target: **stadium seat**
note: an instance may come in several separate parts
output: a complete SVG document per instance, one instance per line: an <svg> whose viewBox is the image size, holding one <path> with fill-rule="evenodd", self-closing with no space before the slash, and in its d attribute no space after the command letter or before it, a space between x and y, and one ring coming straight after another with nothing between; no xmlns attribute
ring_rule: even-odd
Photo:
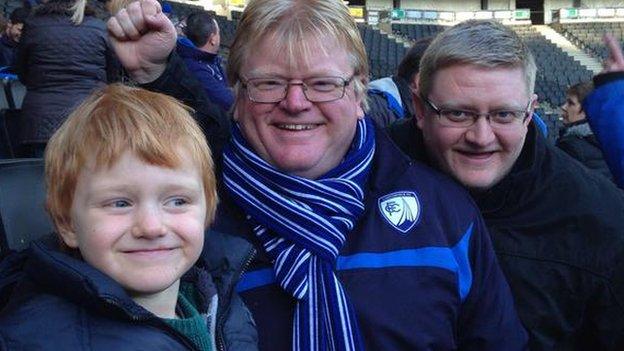
<svg viewBox="0 0 624 351"><path fill-rule="evenodd" d="M21 157L25 155L25 151L19 143L18 138L20 134L19 127L20 129L20 120L21 110L4 109L0 111L0 159Z"/></svg>
<svg viewBox="0 0 624 351"><path fill-rule="evenodd" d="M42 159L11 159L7 160L0 160L0 255L10 250L18 251L27 247L30 242L53 231L53 226L44 209L45 194L44 187L44 165Z"/></svg>
<svg viewBox="0 0 624 351"><path fill-rule="evenodd" d="M590 55L600 59L605 59L608 55L608 51L603 42L603 34L607 32L611 33L624 44L624 22L589 22L587 23L572 23L560 24L562 23L551 24L552 28L564 35L570 41Z"/></svg>

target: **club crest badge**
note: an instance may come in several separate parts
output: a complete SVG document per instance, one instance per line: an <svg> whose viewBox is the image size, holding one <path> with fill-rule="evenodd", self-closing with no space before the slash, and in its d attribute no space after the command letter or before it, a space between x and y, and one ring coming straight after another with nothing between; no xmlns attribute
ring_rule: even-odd
<svg viewBox="0 0 624 351"><path fill-rule="evenodd" d="M402 233L406 233L418 223L420 216L421 208L418 198L414 192L406 191L401 191L382 196L378 201L379 210L387 222Z"/></svg>

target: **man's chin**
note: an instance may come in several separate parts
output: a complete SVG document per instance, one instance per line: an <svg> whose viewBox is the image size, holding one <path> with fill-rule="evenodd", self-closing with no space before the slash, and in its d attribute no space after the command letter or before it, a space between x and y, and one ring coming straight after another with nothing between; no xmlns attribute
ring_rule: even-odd
<svg viewBox="0 0 624 351"><path fill-rule="evenodd" d="M484 192L488 190L494 186L499 181L489 176L483 176L479 177L473 175L472 177L468 177L454 176L455 180L457 181L472 194L479 194Z"/></svg>

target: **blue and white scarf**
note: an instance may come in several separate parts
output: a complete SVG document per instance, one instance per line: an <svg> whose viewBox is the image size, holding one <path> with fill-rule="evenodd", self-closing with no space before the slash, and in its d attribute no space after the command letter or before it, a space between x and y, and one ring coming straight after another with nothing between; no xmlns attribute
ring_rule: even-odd
<svg viewBox="0 0 624 351"><path fill-rule="evenodd" d="M236 202L251 218L253 229L273 263L273 268L277 281L284 290L298 300L294 317L292 350L363 350L364 346L353 308L334 272L336 259L349 233L364 212L364 191L375 150L374 127L369 119L358 121L356 134L349 152L340 164L319 179L311 180L283 173L259 157L249 146L242 136L238 126L234 125L232 140L224 152L224 182Z"/></svg>

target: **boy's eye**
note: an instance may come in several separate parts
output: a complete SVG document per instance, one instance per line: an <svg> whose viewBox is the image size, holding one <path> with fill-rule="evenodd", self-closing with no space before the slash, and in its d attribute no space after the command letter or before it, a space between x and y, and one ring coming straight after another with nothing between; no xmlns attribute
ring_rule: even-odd
<svg viewBox="0 0 624 351"><path fill-rule="evenodd" d="M174 198L167 201L167 205L170 206L178 207L183 206L189 203L185 198Z"/></svg>
<svg viewBox="0 0 624 351"><path fill-rule="evenodd" d="M130 203L126 200L116 200L110 203L109 204L110 207L121 208L129 207L130 205Z"/></svg>

